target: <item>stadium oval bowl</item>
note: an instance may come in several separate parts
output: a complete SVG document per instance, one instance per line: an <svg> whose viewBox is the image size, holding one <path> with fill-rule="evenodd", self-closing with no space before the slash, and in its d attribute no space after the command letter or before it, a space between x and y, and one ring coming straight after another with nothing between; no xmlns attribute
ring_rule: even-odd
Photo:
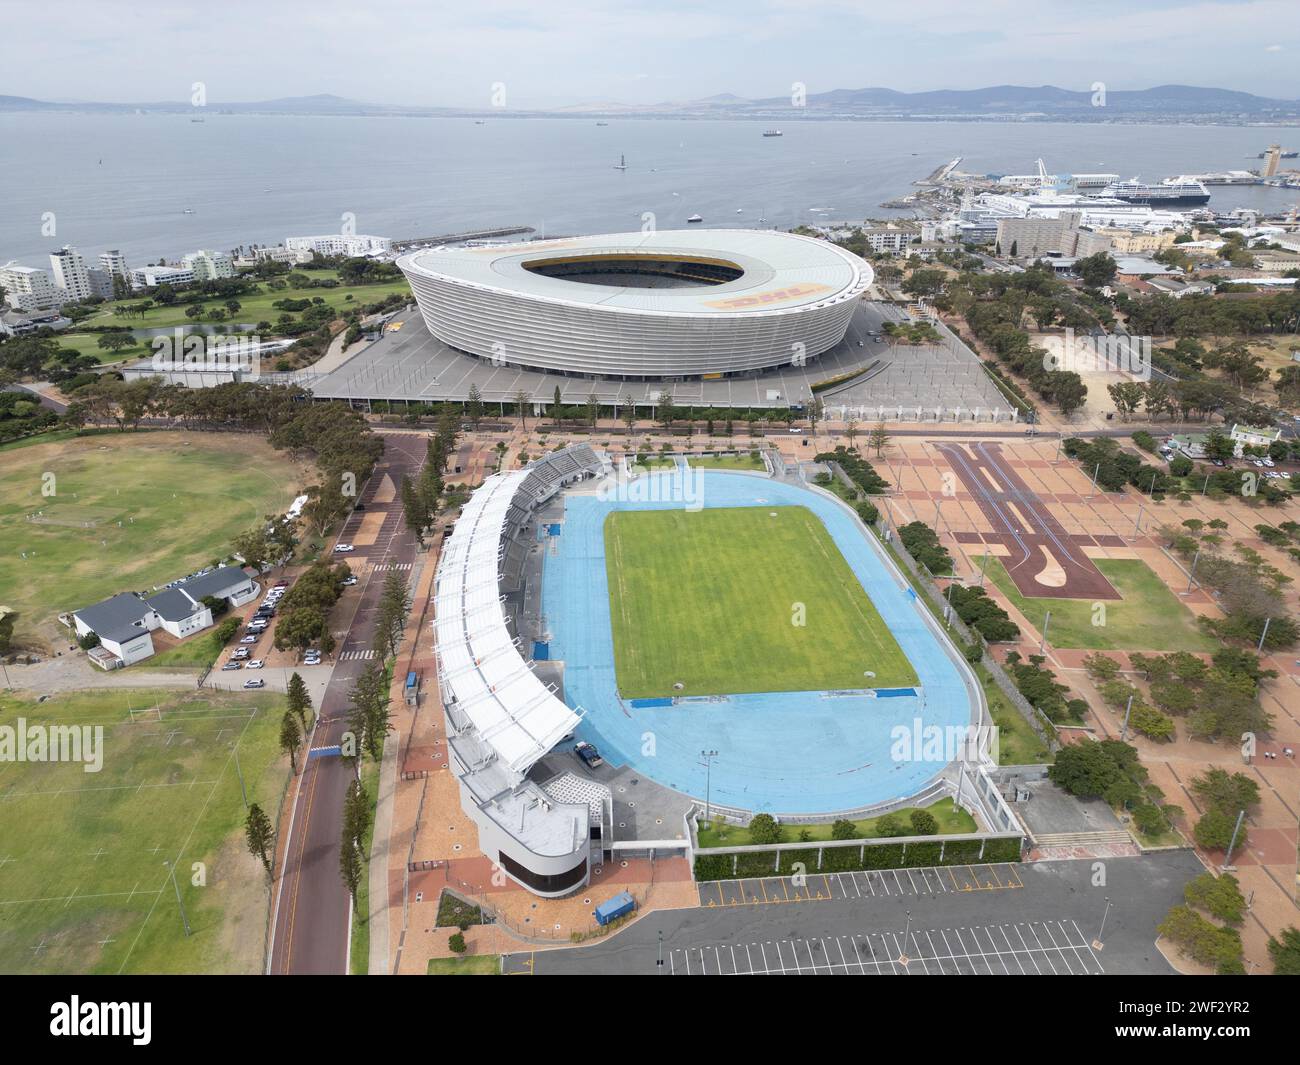
<svg viewBox="0 0 1300 1065"><path fill-rule="evenodd" d="M614 234L489 246L422 249L399 258L429 332L451 347L501 365L572 374L640 378L730 376L808 361L842 341L857 303L874 279L869 263L830 242L776 231L726 230Z"/></svg>

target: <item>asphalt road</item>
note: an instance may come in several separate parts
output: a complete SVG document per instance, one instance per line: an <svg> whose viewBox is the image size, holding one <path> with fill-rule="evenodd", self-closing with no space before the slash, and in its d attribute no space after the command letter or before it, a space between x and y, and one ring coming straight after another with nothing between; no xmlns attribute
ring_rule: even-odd
<svg viewBox="0 0 1300 1065"><path fill-rule="evenodd" d="M343 974L347 971L351 904L337 865L344 794L356 771L334 755L300 757L286 853L277 883L273 940L268 971L273 974ZM423 434L385 434L386 452L360 497L367 509L349 519L338 539L345 543L366 514L385 513L384 521L375 542L341 558L354 565L364 559L379 567L409 567L416 553L416 541L406 529L399 494L387 505L371 502L386 473L399 486L403 474L414 477L424 459L427 437ZM386 569L371 569L361 583L361 598L335 651L335 665L307 746L314 750L338 745L346 726L350 690L371 660L363 656L371 647Z"/></svg>
<svg viewBox="0 0 1300 1065"><path fill-rule="evenodd" d="M1026 975L1173 974L1173 970L1154 947L1156 927L1171 906L1182 900L1183 886L1203 869L1192 851L1181 850L1127 858L1046 862L1013 866L979 866L940 887L947 870L902 870L860 875L816 901L745 902L748 893L728 892L735 903L649 914L624 931L588 947L507 955L505 973L547 975L614 974L679 975ZM769 889L764 897L782 899Z"/></svg>

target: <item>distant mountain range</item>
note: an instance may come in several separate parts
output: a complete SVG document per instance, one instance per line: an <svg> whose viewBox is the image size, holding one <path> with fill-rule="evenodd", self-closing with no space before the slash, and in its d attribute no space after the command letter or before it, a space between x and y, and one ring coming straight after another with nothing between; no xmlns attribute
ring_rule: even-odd
<svg viewBox="0 0 1300 1065"><path fill-rule="evenodd" d="M1093 92L1046 86L1033 87L1004 85L970 90L938 90L908 93L886 88L840 89L808 95L802 107L794 107L789 97L750 99L727 93L696 100L640 105L598 102L549 109L500 111L459 108L370 104L328 94L250 102L209 103L204 109L177 102L115 103L44 101L18 96L0 96L0 112L43 112L236 114L434 116L522 116L724 117L791 120L795 118L1129 121L1186 121L1200 117L1229 122L1300 121L1300 100L1273 99L1227 89L1167 84L1142 90L1109 90L1099 106Z"/></svg>

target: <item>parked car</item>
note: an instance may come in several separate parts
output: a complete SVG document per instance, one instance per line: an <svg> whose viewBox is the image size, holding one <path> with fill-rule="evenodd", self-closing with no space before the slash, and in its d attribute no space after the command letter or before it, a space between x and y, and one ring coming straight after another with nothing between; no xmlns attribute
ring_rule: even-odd
<svg viewBox="0 0 1300 1065"><path fill-rule="evenodd" d="M249 648L241 646L232 652L231 656L233 660L243 660L248 658L250 654Z"/></svg>
<svg viewBox="0 0 1300 1065"><path fill-rule="evenodd" d="M243 688L248 689L260 689L266 686L265 680L258 678L250 678L244 682Z"/></svg>
<svg viewBox="0 0 1300 1065"><path fill-rule="evenodd" d="M243 668L242 662L236 661L229 661L221 666L221 671L228 671L237 670Z"/></svg>
<svg viewBox="0 0 1300 1065"><path fill-rule="evenodd" d="M247 661L247 669L259 669L263 668L265 663L263 659L256 659Z"/></svg>
<svg viewBox="0 0 1300 1065"><path fill-rule="evenodd" d="M342 581L342 586L355 586L358 582L358 578L354 575L348 577Z"/></svg>
<svg viewBox="0 0 1300 1065"><path fill-rule="evenodd" d="M333 550L336 553L349 553L355 550L352 544L340 543L334 545Z"/></svg>
<svg viewBox="0 0 1300 1065"><path fill-rule="evenodd" d="M574 747L574 752L588 769L593 769L604 764L603 759L594 745L584 741L579 741Z"/></svg>
<svg viewBox="0 0 1300 1065"><path fill-rule="evenodd" d="M239 640L240 644L254 644L258 642L258 635L254 634L244 636Z"/></svg>
<svg viewBox="0 0 1300 1065"><path fill-rule="evenodd" d="M289 585L289 581L286 579L281 579L275 583L274 588L279 589L286 589Z"/></svg>

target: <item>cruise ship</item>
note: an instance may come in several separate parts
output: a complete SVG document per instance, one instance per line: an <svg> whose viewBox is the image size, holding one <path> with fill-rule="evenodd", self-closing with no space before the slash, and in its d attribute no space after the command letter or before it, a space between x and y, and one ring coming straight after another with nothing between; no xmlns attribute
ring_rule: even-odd
<svg viewBox="0 0 1300 1065"><path fill-rule="evenodd" d="M1135 180L1114 182L1102 189L1101 196L1135 204L1166 206L1194 206L1209 203L1210 195L1201 181L1167 180L1155 186Z"/></svg>

